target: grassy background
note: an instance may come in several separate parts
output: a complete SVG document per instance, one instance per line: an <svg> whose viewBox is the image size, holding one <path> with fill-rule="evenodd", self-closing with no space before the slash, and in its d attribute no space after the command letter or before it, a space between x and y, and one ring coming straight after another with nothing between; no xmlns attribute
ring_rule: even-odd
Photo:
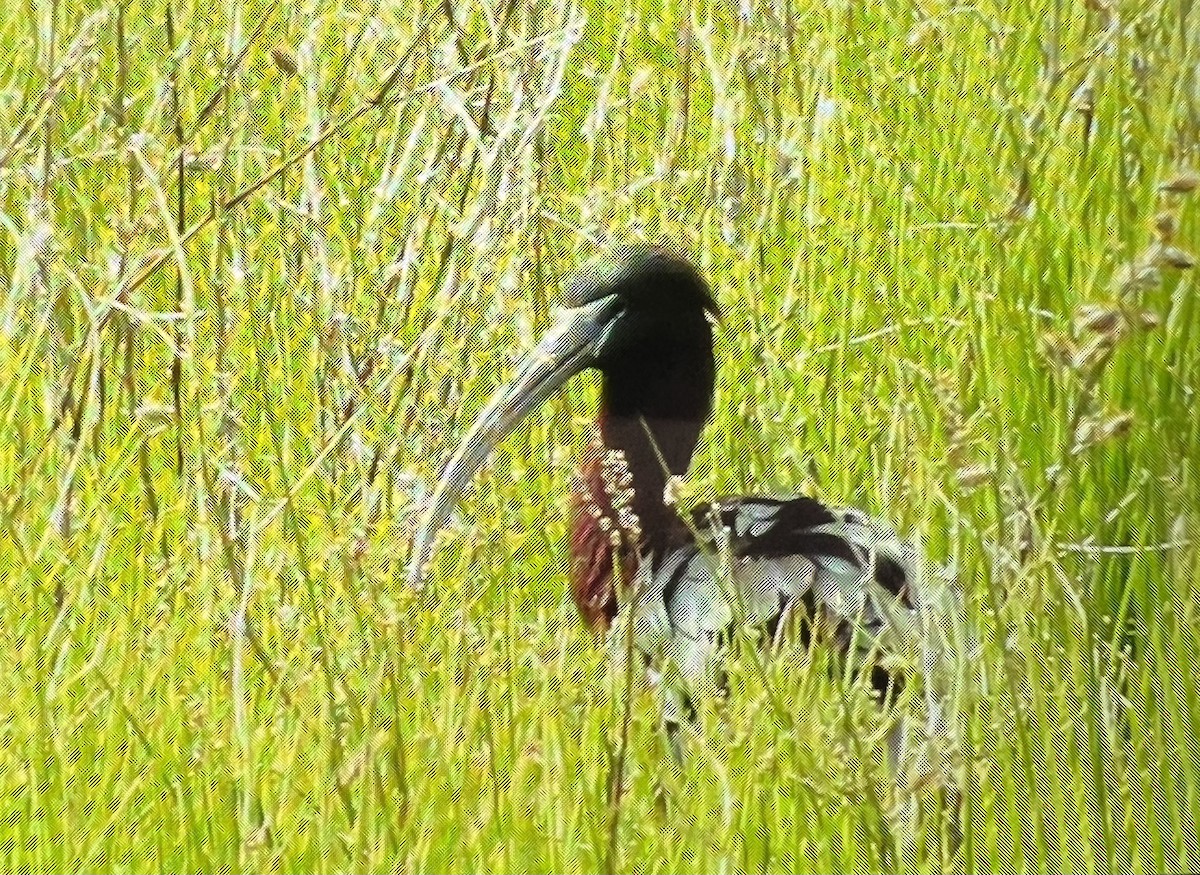
<svg viewBox="0 0 1200 875"><path fill-rule="evenodd" d="M636 870L1197 871L1200 796L1196 507L1200 505L1200 308L1188 257L1200 226L1182 173L1200 163L1200 13L1189 0L778 4L419 2L92 3L22 0L0 10L0 869L43 871ZM625 690L564 597L564 496L594 387L586 379L504 445L442 543L430 598L412 599L401 587L416 501L519 350L543 327L563 275L606 240L673 237L697 257L725 308L718 410L692 474L692 493L796 489L884 514L959 567L980 641L956 763L967 788L957 860L936 798L881 838L878 809L893 804L877 759L886 725L861 692L830 681L825 653L788 653L761 679L747 659L735 661L729 705L707 711L683 773L669 767L650 694L637 687L620 810L607 793Z"/></svg>

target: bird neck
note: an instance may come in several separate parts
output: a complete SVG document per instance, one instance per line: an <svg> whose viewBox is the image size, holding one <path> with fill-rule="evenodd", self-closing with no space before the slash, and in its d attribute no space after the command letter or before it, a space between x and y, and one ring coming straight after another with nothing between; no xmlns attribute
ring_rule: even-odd
<svg viewBox="0 0 1200 875"><path fill-rule="evenodd" d="M658 419L604 416L586 445L572 499L570 546L572 595L585 622L594 629L605 629L617 613L617 582L630 583L637 571L640 558L684 542L690 533L666 495L667 477L685 473L704 425L703 420Z"/></svg>
<svg viewBox="0 0 1200 875"><path fill-rule="evenodd" d="M617 613L615 569L614 557L620 557L621 581L631 580L637 568L637 554L619 528L614 502L610 495L605 468L608 452L603 445L598 431L593 431L584 450L578 477L572 491L570 530L570 583L572 595L581 616L588 626L597 630L605 630Z"/></svg>
<svg viewBox="0 0 1200 875"><path fill-rule="evenodd" d="M643 540L654 547L677 528L678 516L664 501L664 489L670 476L685 475L713 405L715 366L711 331L705 319L700 318L666 342L644 344L638 351L605 366L598 426L604 448L622 454L631 478L631 505L641 524Z"/></svg>
<svg viewBox="0 0 1200 875"><path fill-rule="evenodd" d="M645 345L635 354L605 363L598 422L584 452L572 510L571 551L571 582L573 594L584 620L594 627L604 627L616 614L615 568L628 583L636 572L639 558L671 547L687 539L689 531L665 494L669 477L685 475L712 407L716 365L708 322L702 318L667 342Z"/></svg>
<svg viewBox="0 0 1200 875"><path fill-rule="evenodd" d="M617 501L618 523L623 509L628 511L626 529L635 528L637 539L643 548L661 548L670 543L679 533L680 519L672 504L667 502L666 489L669 478L686 474L704 425L703 418L662 418L642 415L628 416L605 414L599 424L600 439L610 470L615 469L618 483L606 484L611 498Z"/></svg>

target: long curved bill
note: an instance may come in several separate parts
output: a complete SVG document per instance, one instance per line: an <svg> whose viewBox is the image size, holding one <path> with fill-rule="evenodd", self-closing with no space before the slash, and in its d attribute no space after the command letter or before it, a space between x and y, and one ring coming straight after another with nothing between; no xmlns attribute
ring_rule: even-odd
<svg viewBox="0 0 1200 875"><path fill-rule="evenodd" d="M421 588L436 536L446 523L453 508L472 479L499 442L573 376L594 363L596 352L603 342L619 305L616 296L610 295L564 311L546 335L519 365L513 378L494 395L457 448L441 476L414 540L407 576L409 588Z"/></svg>

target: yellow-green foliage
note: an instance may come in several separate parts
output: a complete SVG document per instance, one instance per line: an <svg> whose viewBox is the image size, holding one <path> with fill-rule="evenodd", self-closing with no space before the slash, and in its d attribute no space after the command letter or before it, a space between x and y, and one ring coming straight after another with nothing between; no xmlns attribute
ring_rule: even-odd
<svg viewBox="0 0 1200 875"><path fill-rule="evenodd" d="M13 0L0 9L0 869L15 871L878 871L1196 871L1200 706L1197 696L1200 314L1189 254L1198 247L1200 9L1172 0L764 3L363 2ZM786 652L761 675L746 651L733 663L730 702L705 711L682 773L670 767L651 696L637 685L616 840L608 786L621 735L623 680L577 623L563 585L564 494L594 388L586 379L506 443L444 537L427 595L409 597L401 584L418 498L520 349L544 326L563 275L607 240L674 238L698 259L724 307L718 410L688 484L695 494L800 490L885 515L959 569L979 640L958 767L967 786L957 851L936 793L923 792L919 818L880 820L892 800L879 755L886 723L861 690L831 679L825 652Z"/></svg>

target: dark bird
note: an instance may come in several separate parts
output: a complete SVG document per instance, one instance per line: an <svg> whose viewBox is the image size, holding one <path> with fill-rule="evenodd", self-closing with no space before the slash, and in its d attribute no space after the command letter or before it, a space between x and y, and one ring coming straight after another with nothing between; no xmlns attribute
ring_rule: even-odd
<svg viewBox="0 0 1200 875"><path fill-rule="evenodd" d="M961 644L957 592L948 574L923 564L915 548L886 526L855 510L830 507L813 498L748 496L722 499L684 516L676 511L673 480L686 472L713 407L716 372L713 329L720 311L708 286L691 263L664 249L626 246L594 262L568 283L567 309L478 418L445 469L414 542L408 582L419 587L432 552L433 541L463 490L497 443L573 376L592 367L603 376L598 424L583 457L573 503L570 540L570 586L583 621L597 629L621 628L620 615L633 606L632 643L660 690L665 728L679 757L679 728L694 719L694 702L724 688L722 660L735 632L756 630L768 644L792 628L802 639L832 640L886 701L895 702L904 683L916 677L921 691L905 698L916 703L925 738L944 737L949 725L944 706L951 666L946 655ZM899 720L887 743L895 774L921 760L929 772L929 754L907 744L911 720Z"/></svg>

